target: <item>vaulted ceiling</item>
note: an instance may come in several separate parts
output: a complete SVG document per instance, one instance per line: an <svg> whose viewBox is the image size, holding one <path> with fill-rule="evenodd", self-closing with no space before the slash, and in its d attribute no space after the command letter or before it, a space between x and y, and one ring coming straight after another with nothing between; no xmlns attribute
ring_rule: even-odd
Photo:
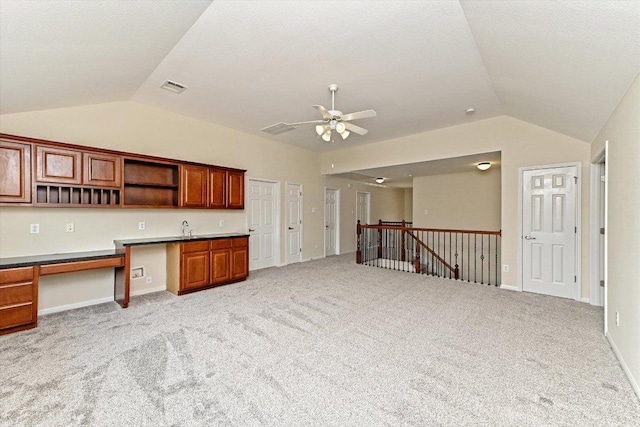
<svg viewBox="0 0 640 427"><path fill-rule="evenodd" d="M505 114L591 143L640 69L640 1L495 1L185 1L163 0L40 1L0 0L0 110L2 114L126 100L132 100L311 150L324 151L385 140ZM374 108L379 116L354 122L370 131L366 136L351 135L347 140L327 144L317 138L312 126L304 125L277 136L259 131L264 127L281 121L290 123L321 118L312 104L332 105L328 85L337 82L336 107L344 113ZM180 95L159 88L167 78L189 87ZM464 113L469 108L476 108L473 114Z"/></svg>

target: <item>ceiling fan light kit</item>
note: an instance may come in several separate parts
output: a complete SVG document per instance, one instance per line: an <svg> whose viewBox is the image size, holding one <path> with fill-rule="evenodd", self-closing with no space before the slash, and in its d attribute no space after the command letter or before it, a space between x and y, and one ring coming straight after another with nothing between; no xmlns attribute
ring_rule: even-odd
<svg viewBox="0 0 640 427"><path fill-rule="evenodd" d="M373 110L367 110L346 114L341 111L335 109L335 93L338 89L337 84L331 84L328 88L332 95L332 106L331 111L320 105L313 106L324 117L320 120L307 121L287 124L282 122L263 128L262 131L275 135L291 130L295 129L295 125L306 124L315 124L315 130L317 134L323 141L328 142L332 141L332 130L335 130L345 141L352 132L361 135L366 135L369 131L349 122L352 120L374 117L378 114Z"/></svg>

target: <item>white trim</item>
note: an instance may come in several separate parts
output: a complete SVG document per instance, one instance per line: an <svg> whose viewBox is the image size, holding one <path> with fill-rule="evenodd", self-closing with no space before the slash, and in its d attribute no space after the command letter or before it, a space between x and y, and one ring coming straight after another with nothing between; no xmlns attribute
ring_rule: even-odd
<svg viewBox="0 0 640 427"><path fill-rule="evenodd" d="M516 291L521 292L522 290L516 286L501 284L500 287L502 289L513 291Z"/></svg>
<svg viewBox="0 0 640 427"><path fill-rule="evenodd" d="M586 297L583 297L578 301L589 304L590 302L590 298Z"/></svg>
<svg viewBox="0 0 640 427"><path fill-rule="evenodd" d="M523 215L522 209L523 199L522 185L523 181L523 172L530 170L535 170L568 167L576 167L576 175L578 179L576 186L576 212L575 225L580 232L576 232L575 247L575 271L576 281L574 284L574 300L581 301L581 257L582 213L581 209L582 191L582 185L581 162L568 162L558 164L521 167L518 170L518 235L523 236L523 223L522 219ZM517 284L518 290L523 291L523 239L519 237L518 251Z"/></svg>
<svg viewBox="0 0 640 427"><path fill-rule="evenodd" d="M281 196L281 181L277 180L259 178L246 176L245 189L249 188L247 184L250 180L264 182L274 184L275 191L274 196L275 213L274 224L275 224L274 229L274 266L279 266L281 263L281 254L282 250L281 243L281 207L282 203ZM245 217L246 227L247 232L248 234L249 226L248 222L249 218L248 210L246 210ZM247 202L250 199L248 191L245 191L245 206L249 206ZM249 270L253 272L258 270Z"/></svg>
<svg viewBox="0 0 640 427"><path fill-rule="evenodd" d="M608 239L606 233L609 227L608 220L608 212L609 176L609 163L605 161L605 176L607 177L605 181L605 231L604 252L604 278L605 282L604 297L604 330L605 336L608 332L608 282L609 278L608 273ZM609 153L609 141L605 140L605 153Z"/></svg>
<svg viewBox="0 0 640 427"><path fill-rule="evenodd" d="M590 304L597 306L603 306L604 302L601 297L601 292L599 280L600 276L600 257L605 255L600 253L600 216L601 186L600 177L603 171L601 166L605 158L605 149L595 157L595 161L590 166L591 177L590 200L590 281Z"/></svg>
<svg viewBox="0 0 640 427"><path fill-rule="evenodd" d="M316 256L318 257L313 257L302 259L301 259L300 263L307 262L322 259L327 258L324 256Z"/></svg>
<svg viewBox="0 0 640 427"><path fill-rule="evenodd" d="M303 247L304 239L303 237L305 221L304 220L303 195L304 195L303 184L289 181L285 181L285 192L286 194L287 186L290 184L299 186L301 195L300 194L299 215L301 222L300 227L300 235L299 239L300 255L300 262L302 262L303 258L304 251ZM289 239L285 239L285 256L284 265L293 264L296 262L287 263L287 247ZM288 219L287 215L288 209L285 209L285 223L288 224ZM285 194L285 205L287 201L287 195ZM287 230L284 230L286 235Z"/></svg>
<svg viewBox="0 0 640 427"><path fill-rule="evenodd" d="M135 296L138 296L162 291L166 291L166 285L162 286L158 286L129 292L131 297Z"/></svg>
<svg viewBox="0 0 640 427"><path fill-rule="evenodd" d="M640 398L640 387L638 383L632 374L624 359L618 349L611 335L607 333L606 337L609 342L611 347L619 362L631 385L639 400Z"/></svg>
<svg viewBox="0 0 640 427"><path fill-rule="evenodd" d="M56 313L85 307L95 305L111 302L115 302L113 296L106 297L75 303L52 307L44 309L38 310L38 316Z"/></svg>
<svg viewBox="0 0 640 427"><path fill-rule="evenodd" d="M326 198L327 190L332 190L336 192L336 251L335 255L341 255L340 246L340 189L324 186L324 194L325 198L323 207L324 215L324 222L326 226ZM323 257L326 257L326 230L323 234L324 249L323 250Z"/></svg>

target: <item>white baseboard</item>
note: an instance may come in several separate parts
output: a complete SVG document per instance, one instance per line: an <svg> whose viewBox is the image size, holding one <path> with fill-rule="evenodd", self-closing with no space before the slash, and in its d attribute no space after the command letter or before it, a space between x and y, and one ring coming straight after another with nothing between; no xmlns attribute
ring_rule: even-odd
<svg viewBox="0 0 640 427"><path fill-rule="evenodd" d="M520 291L517 286L513 286L509 285L501 284L500 287L502 289L514 291Z"/></svg>
<svg viewBox="0 0 640 427"><path fill-rule="evenodd" d="M301 262L306 262L314 260L316 260L321 259L326 257L323 255L319 256L313 257L302 259Z"/></svg>
<svg viewBox="0 0 640 427"><path fill-rule="evenodd" d="M56 313L89 306L101 304L109 302L114 301L113 296L107 297L70 304L69 304L38 310L38 316Z"/></svg>
<svg viewBox="0 0 640 427"><path fill-rule="evenodd" d="M606 338L608 339L609 343L622 367L635 393L640 401L640 387L628 367L625 361L614 342L610 334L606 333Z"/></svg>
<svg viewBox="0 0 640 427"><path fill-rule="evenodd" d="M157 292L164 291L166 290L166 286L156 286L156 287L139 290L130 292L130 296L138 296L142 295Z"/></svg>
<svg viewBox="0 0 640 427"><path fill-rule="evenodd" d="M590 299L587 297L583 297L578 301L589 304L590 303Z"/></svg>

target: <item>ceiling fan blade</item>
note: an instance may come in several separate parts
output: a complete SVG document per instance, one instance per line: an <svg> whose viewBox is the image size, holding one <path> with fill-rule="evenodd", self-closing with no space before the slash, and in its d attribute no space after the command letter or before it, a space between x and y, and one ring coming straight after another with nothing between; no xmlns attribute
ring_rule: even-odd
<svg viewBox="0 0 640 427"><path fill-rule="evenodd" d="M324 107L320 105L313 105L314 108L320 112L325 119L330 119L333 117L331 113Z"/></svg>
<svg viewBox="0 0 640 427"><path fill-rule="evenodd" d="M366 135L368 132L368 130L358 126L351 123L345 123L346 127L346 129L359 135Z"/></svg>
<svg viewBox="0 0 640 427"><path fill-rule="evenodd" d="M361 111L342 115L341 118L344 121L373 117L374 117L378 114L373 110L363 110L365 111Z"/></svg>
<svg viewBox="0 0 640 427"><path fill-rule="evenodd" d="M314 120L310 121L306 121L293 123L290 123L288 124L294 126L292 125L310 124L326 124L326 121L324 120Z"/></svg>

